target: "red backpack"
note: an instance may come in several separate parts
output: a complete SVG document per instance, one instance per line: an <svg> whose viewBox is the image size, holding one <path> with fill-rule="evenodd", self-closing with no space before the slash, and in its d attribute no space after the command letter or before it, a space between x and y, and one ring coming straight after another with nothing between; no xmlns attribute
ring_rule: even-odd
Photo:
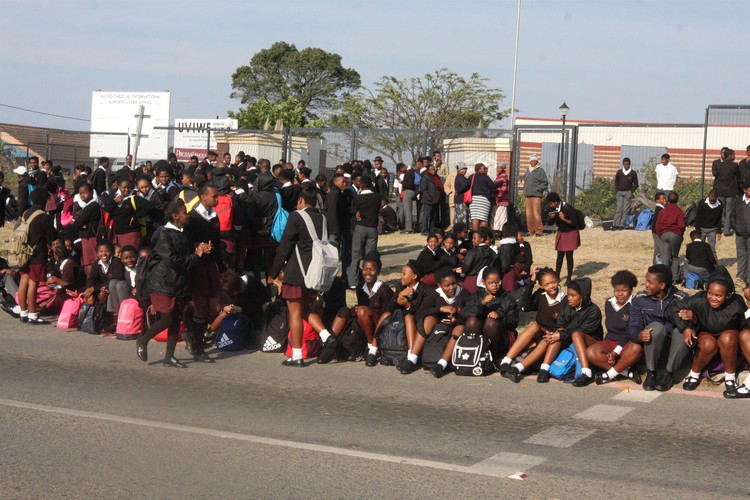
<svg viewBox="0 0 750 500"><path fill-rule="evenodd" d="M135 338L144 331L144 316L143 311L138 301L132 297L121 302L117 317L116 332L116 338L122 340L129 340Z"/></svg>
<svg viewBox="0 0 750 500"><path fill-rule="evenodd" d="M215 209L216 214L219 220L220 230L220 236L223 238L230 237L232 233L234 209L232 196L228 194L218 195L218 203Z"/></svg>
<svg viewBox="0 0 750 500"><path fill-rule="evenodd" d="M303 320L303 324L302 353L304 359L307 359L316 357L320 354L321 350L320 338L313 328L307 322ZM286 356L292 358L292 349L290 341L287 342Z"/></svg>

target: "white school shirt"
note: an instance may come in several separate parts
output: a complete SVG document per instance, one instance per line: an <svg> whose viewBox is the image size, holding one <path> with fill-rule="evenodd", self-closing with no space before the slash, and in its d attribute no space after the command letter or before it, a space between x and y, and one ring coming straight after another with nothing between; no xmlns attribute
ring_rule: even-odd
<svg viewBox="0 0 750 500"><path fill-rule="evenodd" d="M675 166L670 162L666 165L660 164L656 166L655 171L657 179L657 189L661 190L670 191L674 190L674 187L678 176L678 172Z"/></svg>

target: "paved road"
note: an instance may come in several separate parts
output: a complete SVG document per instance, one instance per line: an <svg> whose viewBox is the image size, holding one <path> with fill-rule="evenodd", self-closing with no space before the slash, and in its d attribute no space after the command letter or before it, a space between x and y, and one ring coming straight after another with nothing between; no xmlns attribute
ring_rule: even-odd
<svg viewBox="0 0 750 500"><path fill-rule="evenodd" d="M516 385L498 376L479 378L446 377L437 381L424 372L403 377L390 367L367 368L361 363L314 365L302 370L280 367L281 356L262 354L220 355L216 365L192 364L182 371L137 361L133 343L40 327L23 326L2 316L0 328L0 498L97 497L321 497L328 498L383 497L397 498L478 497L624 498L643 497L708 498L748 496L750 484L744 479L750 459L750 404L669 392L649 401L651 394L617 387L575 389L561 382L540 386L534 380ZM162 344L151 344L150 357L157 361ZM506 478L517 471L529 474L525 481Z"/></svg>

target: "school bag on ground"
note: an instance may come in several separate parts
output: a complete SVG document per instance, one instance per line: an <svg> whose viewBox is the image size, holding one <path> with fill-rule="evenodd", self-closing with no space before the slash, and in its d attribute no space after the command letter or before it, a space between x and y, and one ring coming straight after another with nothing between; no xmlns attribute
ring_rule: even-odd
<svg viewBox="0 0 750 500"><path fill-rule="evenodd" d="M367 351L366 341L364 333L359 326L356 316L350 318L347 322L342 332L338 337L336 359L340 361L358 361L364 358Z"/></svg>
<svg viewBox="0 0 750 500"><path fill-rule="evenodd" d="M275 194L277 203L277 210L272 224L270 236L273 241L280 242L287 224L289 213L283 208L280 194L278 192Z"/></svg>
<svg viewBox="0 0 750 500"><path fill-rule="evenodd" d="M638 214L635 227L635 230L640 231L644 231L652 229L650 227L652 216L652 212L649 208L644 209Z"/></svg>
<svg viewBox="0 0 750 500"><path fill-rule="evenodd" d="M216 335L215 347L222 350L231 351L237 351L245 349L250 342L251 338L252 326L249 318L241 314L229 314L221 322L219 329Z"/></svg>
<svg viewBox="0 0 750 500"><path fill-rule="evenodd" d="M86 303L81 307L78 318L79 331L91 334L97 334L101 333L104 327L104 315L106 308L104 303L97 301L93 306Z"/></svg>
<svg viewBox="0 0 750 500"><path fill-rule="evenodd" d="M451 362L456 370L456 375L469 376L480 376L492 374L495 370L490 347L491 341L480 334L472 333L464 333L457 340L453 352Z"/></svg>
<svg viewBox="0 0 750 500"><path fill-rule="evenodd" d="M697 205L693 202L684 213L684 219L686 226L693 226L697 218Z"/></svg>
<svg viewBox="0 0 750 500"><path fill-rule="evenodd" d="M581 365L577 355L573 343L566 348L561 350L554 362L550 366L549 372L552 377L561 380L571 379L577 377L581 374Z"/></svg>
<svg viewBox="0 0 750 500"><path fill-rule="evenodd" d="M430 370L441 359L450 338L450 327L442 324L437 324L434 328L432 332L425 341L422 353L422 365L425 370Z"/></svg>
<svg viewBox="0 0 750 500"><path fill-rule="evenodd" d="M306 359L317 357L321 351L321 345L319 336L307 322L303 320L302 357ZM292 358L292 346L289 338L288 337L286 352L286 356Z"/></svg>
<svg viewBox="0 0 750 500"><path fill-rule="evenodd" d="M121 302L117 317L116 329L115 330L116 338L120 340L133 340L144 331L144 316L143 311L138 301L132 297Z"/></svg>
<svg viewBox="0 0 750 500"><path fill-rule="evenodd" d="M267 307L263 315L260 340L260 349L262 352L275 353L282 352L286 349L287 337L289 331L288 310L280 299L270 303Z"/></svg>
<svg viewBox="0 0 750 500"><path fill-rule="evenodd" d="M35 247L28 244L28 233L30 224L36 217L44 212L40 210L33 212L28 219L22 216L19 225L15 228L10 237L6 242L6 247L8 255L7 260L10 267L23 267L28 264L34 252Z"/></svg>
<svg viewBox="0 0 750 500"><path fill-rule="evenodd" d="M56 327L62 329L77 329L78 325L78 315L83 303L83 298L79 296L79 297L67 299L63 304L57 322Z"/></svg>
<svg viewBox="0 0 750 500"><path fill-rule="evenodd" d="M692 272L685 272L685 288L692 290L697 289L703 289L703 281L700 276Z"/></svg>
<svg viewBox="0 0 750 500"><path fill-rule="evenodd" d="M309 289L324 292L329 290L338 272L339 255L336 247L328 242L327 223L324 216L323 221L321 238L318 238L316 231L311 218L303 209L296 212L301 216L312 239L312 258L307 270L304 269L298 247L294 248L298 264L304 275L305 287Z"/></svg>
<svg viewBox="0 0 750 500"><path fill-rule="evenodd" d="M408 345L406 339L404 313L402 309L397 309L382 322L376 333L377 342L381 357L380 364L387 366L394 366L401 367L406 360L408 349Z"/></svg>

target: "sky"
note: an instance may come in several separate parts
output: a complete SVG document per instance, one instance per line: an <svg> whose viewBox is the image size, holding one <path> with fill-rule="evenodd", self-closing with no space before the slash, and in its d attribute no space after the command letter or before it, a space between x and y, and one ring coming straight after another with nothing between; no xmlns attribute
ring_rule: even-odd
<svg viewBox="0 0 750 500"><path fill-rule="evenodd" d="M299 48L316 47L342 55L342 64L359 72L366 87L386 75L402 78L420 76L444 67L466 77L476 71L505 93L503 108L511 107L517 0L466 0L274 1L114 0L3 0L0 36L0 104L86 119L91 117L91 92L98 89L110 91L171 91L171 118L213 118L239 108L240 100L230 99L232 74L237 67L247 64L254 53L282 40ZM558 108L564 100L570 108L568 119L577 120L702 123L707 104L750 104L748 22L750 10L749 0L522 0L516 103L519 117L559 118ZM88 131L90 123L29 113L0 106L0 122Z"/></svg>

